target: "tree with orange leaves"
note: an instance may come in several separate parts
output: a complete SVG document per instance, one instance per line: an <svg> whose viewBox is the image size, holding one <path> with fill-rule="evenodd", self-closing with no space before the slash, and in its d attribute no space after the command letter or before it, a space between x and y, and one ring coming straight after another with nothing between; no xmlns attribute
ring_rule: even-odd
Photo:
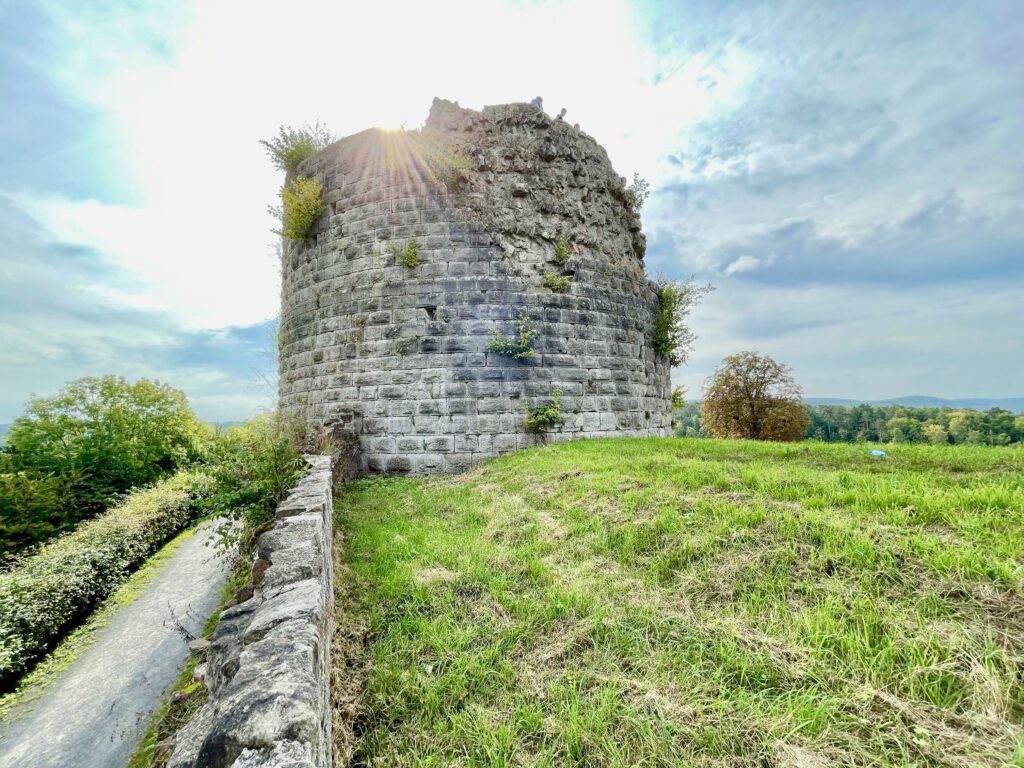
<svg viewBox="0 0 1024 768"><path fill-rule="evenodd" d="M808 424L808 414L802 402L802 389L792 377L790 368L777 362L767 355L746 351L725 358L705 384L700 421L702 430L717 437L785 441L802 440Z"/></svg>

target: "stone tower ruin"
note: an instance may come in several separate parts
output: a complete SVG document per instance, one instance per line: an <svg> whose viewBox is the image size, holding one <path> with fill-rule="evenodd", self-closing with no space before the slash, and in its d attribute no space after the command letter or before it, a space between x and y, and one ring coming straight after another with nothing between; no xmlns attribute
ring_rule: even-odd
<svg viewBox="0 0 1024 768"><path fill-rule="evenodd" d="M303 162L296 173L322 182L325 209L304 241L286 241L283 262L279 395L282 411L301 417L314 429L329 428L357 435L363 471L429 473L456 471L484 458L543 442L614 436L664 436L671 430L670 368L652 344L659 294L644 269L645 240L634 201L600 145L581 130L525 104L490 106L478 112L436 98L424 129L410 132L373 129L340 140ZM562 420L539 434L526 429L527 410L550 401L557 396ZM510 344L513 355L492 351L503 341Z"/></svg>

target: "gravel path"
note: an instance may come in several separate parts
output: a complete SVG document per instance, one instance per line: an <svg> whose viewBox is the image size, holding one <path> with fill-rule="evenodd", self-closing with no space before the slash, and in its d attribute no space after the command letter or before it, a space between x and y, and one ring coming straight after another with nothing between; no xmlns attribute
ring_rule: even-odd
<svg viewBox="0 0 1024 768"><path fill-rule="evenodd" d="M227 572L227 560L203 544L212 538L212 526L208 521L195 535L183 542L142 594L117 614L108 626L100 630L94 643L48 686L44 693L11 721L0 724L0 768L124 768L148 727L153 712L176 679L187 657L187 639L180 627L197 636L211 613L215 610Z"/></svg>

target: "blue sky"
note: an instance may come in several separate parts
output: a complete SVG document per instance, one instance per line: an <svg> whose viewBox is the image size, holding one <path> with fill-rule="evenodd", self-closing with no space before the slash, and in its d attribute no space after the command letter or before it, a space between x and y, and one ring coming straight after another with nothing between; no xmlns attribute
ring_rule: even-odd
<svg viewBox="0 0 1024 768"><path fill-rule="evenodd" d="M694 395L721 357L743 349L761 350L792 366L807 395L880 398L909 394L998 397L1024 395L1024 151L1024 4L1017 2L582 2L320 3L296 0L288 5L223 2L0 3L0 421L10 421L31 393L51 393L72 377L103 373L156 377L185 389L200 414L212 420L240 419L273 402L271 350L279 288L274 244L266 209L281 182L257 143L279 124L323 120L340 136L371 126L420 126L434 95L475 107L543 95L549 111L561 109L604 144L622 176L640 172L654 187L644 211L649 273L714 282L716 290L692 316L699 338L689 365L674 375Z"/></svg>

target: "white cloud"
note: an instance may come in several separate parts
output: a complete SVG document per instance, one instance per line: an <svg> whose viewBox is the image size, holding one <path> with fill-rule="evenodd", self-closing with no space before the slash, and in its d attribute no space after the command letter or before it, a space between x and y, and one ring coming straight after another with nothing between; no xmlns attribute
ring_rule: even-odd
<svg viewBox="0 0 1024 768"><path fill-rule="evenodd" d="M699 336L688 365L674 374L674 382L685 385L692 398L698 398L704 380L725 356L744 350L756 350L789 365L808 396L841 396L874 399L921 393L944 397L983 396L1010 396L1005 382L1017 380L1023 371L1017 352L1024 341L1024 331L993 327L991 334L978 333L996 318L1013 316L1019 310L1020 292L1016 286L992 282L973 286L986 300L978 301L959 284L931 286L926 296L894 287L854 290L844 285L765 288L728 278L693 311L693 322ZM999 359L1009 378L978 376L978 371L987 369L992 359Z"/></svg>
<svg viewBox="0 0 1024 768"><path fill-rule="evenodd" d="M131 279L132 290L101 283L82 286L104 300L128 308L161 311L179 319L188 328L254 324L276 314L277 288L277 267L263 218L255 215L248 231L223 224L210 215L211 199L182 200L181 204L140 208L103 204L95 200L70 200L61 196L35 196L24 193L8 196L16 206L35 219L51 242L89 247Z"/></svg>
<svg viewBox="0 0 1024 768"><path fill-rule="evenodd" d="M277 314L277 272L266 206L274 202L281 179L265 158L257 140L274 133L278 124L323 120L342 136L372 126L420 125L435 94L473 107L544 96L549 113L567 106L567 117L603 142L625 176L636 170L652 179L659 174L658 156L686 126L733 106L751 67L737 48L713 61L701 54L659 62L639 38L629 4L621 0L597 3L580 0L541 4L460 0L439 6L433 3L343 4L297 0L284 7L258 3L197 3L187 11L170 7L112 14L55 6L50 11L64 41L53 75L71 99L101 112L108 131L119 137L124 155L110 159L110 173L123 175L139 193L131 204L69 199L45 192L18 191L15 202L44 227L52 241L90 247L135 279L137 289L93 288L119 306L165 310L191 328L255 323ZM164 55L160 29L165 17L174 30L170 57ZM315 26L314 35L283 34L289 24ZM655 83L657 68L671 73Z"/></svg>
<svg viewBox="0 0 1024 768"><path fill-rule="evenodd" d="M755 270L761 266L761 260L753 256L745 255L736 259L726 266L723 273L727 276Z"/></svg>

